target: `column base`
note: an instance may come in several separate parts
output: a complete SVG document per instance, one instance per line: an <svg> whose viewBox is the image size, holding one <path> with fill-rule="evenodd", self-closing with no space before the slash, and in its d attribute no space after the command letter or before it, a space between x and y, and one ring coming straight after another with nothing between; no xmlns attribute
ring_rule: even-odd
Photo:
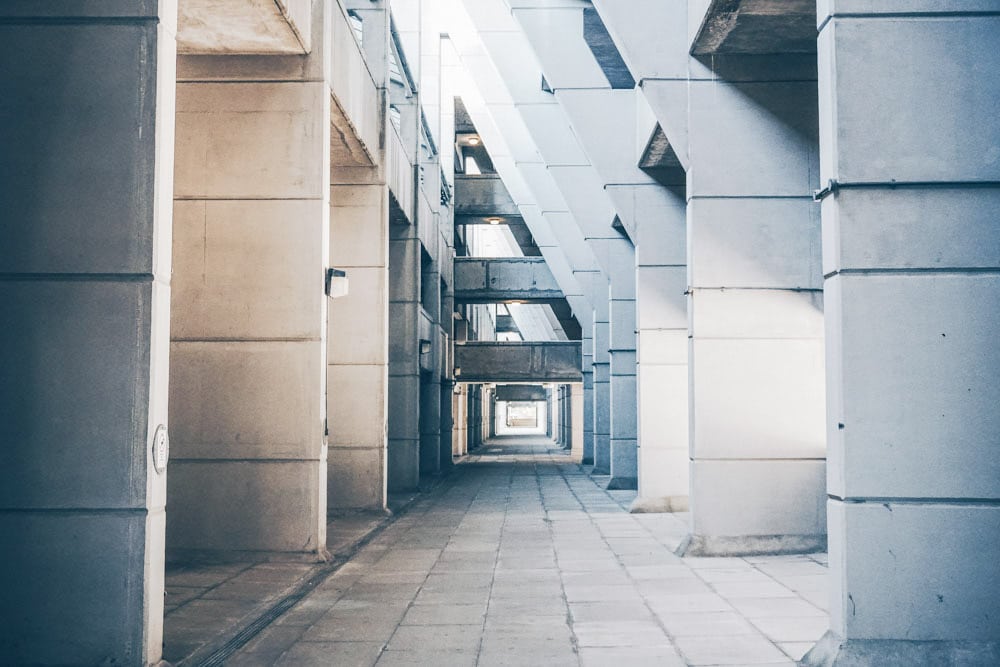
<svg viewBox="0 0 1000 667"><path fill-rule="evenodd" d="M709 536L692 534L682 541L674 553L679 556L718 557L735 557L765 555L784 555L813 553L826 551L827 545L827 535L756 535L734 536Z"/></svg>
<svg viewBox="0 0 1000 667"><path fill-rule="evenodd" d="M629 508L629 512L638 514L645 513L670 513L685 512L689 511L689 496L685 495L678 495L676 496L644 497L637 497L631 504Z"/></svg>
<svg viewBox="0 0 1000 667"><path fill-rule="evenodd" d="M612 477L608 482L606 489L609 490L638 490L638 481L637 477Z"/></svg>
<svg viewBox="0 0 1000 667"><path fill-rule="evenodd" d="M967 641L915 641L901 640L843 639L829 630L798 664L807 667L910 667L918 665L960 665L964 667L991 667L1000 664L1000 641L985 642Z"/></svg>

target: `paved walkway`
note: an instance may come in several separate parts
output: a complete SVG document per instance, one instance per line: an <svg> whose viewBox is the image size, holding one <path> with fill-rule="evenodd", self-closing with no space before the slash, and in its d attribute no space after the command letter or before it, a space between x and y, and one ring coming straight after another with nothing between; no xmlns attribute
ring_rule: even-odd
<svg viewBox="0 0 1000 667"><path fill-rule="evenodd" d="M561 451L519 440L508 447L496 440L465 461L445 482L418 502L338 571L228 660L230 665L463 666L734 665L791 665L827 630L824 558L802 556L755 558L677 558L671 551L684 534L683 518L673 515L630 515L621 507L627 499L609 494Z"/></svg>

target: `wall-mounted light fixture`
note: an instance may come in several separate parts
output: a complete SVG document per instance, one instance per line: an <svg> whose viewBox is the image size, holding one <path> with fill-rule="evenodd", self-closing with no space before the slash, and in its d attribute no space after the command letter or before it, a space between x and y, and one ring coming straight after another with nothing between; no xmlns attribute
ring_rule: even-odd
<svg viewBox="0 0 1000 667"><path fill-rule="evenodd" d="M432 350L432 345L430 340L422 339L420 341L420 354L429 354Z"/></svg>
<svg viewBox="0 0 1000 667"><path fill-rule="evenodd" d="M502 218L498 217L488 217L485 221L491 225L498 225L502 222Z"/></svg>
<svg viewBox="0 0 1000 667"><path fill-rule="evenodd" d="M325 287L325 292L328 297L333 298L338 298L348 295L349 291L349 283L347 275L345 271L334 268L328 268L326 272Z"/></svg>

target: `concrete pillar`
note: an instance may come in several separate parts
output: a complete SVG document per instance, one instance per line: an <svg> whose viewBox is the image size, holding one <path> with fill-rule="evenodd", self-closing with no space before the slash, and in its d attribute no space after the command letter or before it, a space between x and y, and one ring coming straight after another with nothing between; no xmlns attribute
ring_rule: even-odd
<svg viewBox="0 0 1000 667"><path fill-rule="evenodd" d="M594 465L594 436L595 412L593 358L593 336L585 336L582 341L583 373L582 391L583 403L582 425L581 434L583 442L582 456L581 460L584 465Z"/></svg>
<svg viewBox="0 0 1000 667"><path fill-rule="evenodd" d="M824 506L825 471L822 303L818 206L811 199L818 164L815 62L811 56L784 55L776 57L713 57L710 68L691 58L688 88L688 243L691 433L691 491L692 533L688 554L714 555L811 551L824 548L826 529Z"/></svg>
<svg viewBox="0 0 1000 667"><path fill-rule="evenodd" d="M421 264L420 243L412 225L392 225L390 229L389 258L389 383L388 402L392 406L388 418L388 491L409 491L418 489L420 468L420 401L421 391L419 330L420 304L419 280Z"/></svg>
<svg viewBox="0 0 1000 667"><path fill-rule="evenodd" d="M820 12L819 81L822 184L835 184L822 203L826 311L829 472L828 476L831 585L830 632L803 661L811 665L953 664L1000 665L1000 570L995 562L1000 545L1000 412L1000 386L996 371L1000 364L1000 233L996 212L1000 203L1000 121L994 103L1000 96L1000 16L973 11L997 9L995 3L979 2L956 8L929 8L901 17L871 6L857 7L849 18Z"/></svg>
<svg viewBox="0 0 1000 667"><path fill-rule="evenodd" d="M453 465L452 440L452 434L455 426L453 410L453 395L454 383L449 380L443 378L440 384L440 394L439 437L440 463L442 471L447 471Z"/></svg>
<svg viewBox="0 0 1000 667"><path fill-rule="evenodd" d="M637 440L636 321L636 291L634 249L626 239L609 244L610 266L622 269L619 276L617 271L609 286L610 301L609 308L609 328L610 414L610 443L611 449L609 490L637 489L638 479Z"/></svg>
<svg viewBox="0 0 1000 667"><path fill-rule="evenodd" d="M168 547L176 553L207 550L324 552L326 539L326 454L325 421L327 300L323 289L329 249L330 141L330 101L322 3L316 3L312 55L278 63L250 56L187 56L178 59L176 163L174 197L174 285L172 302L170 404L173 450L169 488Z"/></svg>
<svg viewBox="0 0 1000 667"><path fill-rule="evenodd" d="M165 473L154 465L154 433L167 425L167 375L169 335L171 191L173 153L176 2L145 3L142 7L110 3L4 3L0 8L0 192L0 313L0 524L5 546L0 574L0 662L5 664L148 665L160 661L162 644Z"/></svg>
<svg viewBox="0 0 1000 667"><path fill-rule="evenodd" d="M658 186L636 188L638 230L635 256L636 266L637 351L638 371L639 496L632 511L684 511L688 509L689 483L688 365L686 245L685 241L686 203L683 188L674 188L666 192Z"/></svg>
<svg viewBox="0 0 1000 667"><path fill-rule="evenodd" d="M583 442L584 411L585 403L583 385L578 383L570 385L569 416L568 421L571 455L573 459L578 462L582 460L584 443Z"/></svg>
<svg viewBox="0 0 1000 667"><path fill-rule="evenodd" d="M611 393L610 380L609 323L605 311L603 322L595 311L593 343L594 347L593 364L593 429L594 447L593 474L610 475L611 469L611 443L610 439L611 423Z"/></svg>
<svg viewBox="0 0 1000 667"><path fill-rule="evenodd" d="M331 214L330 254L332 266L347 272L350 290L347 296L331 300L329 304L328 383L327 396L329 443L327 500L329 508L385 509L386 498L388 395L388 340L389 282L388 261L389 207L388 190L375 169L335 170L335 179L341 171L350 171L355 177L368 176L375 183L350 185L340 182L331 187Z"/></svg>

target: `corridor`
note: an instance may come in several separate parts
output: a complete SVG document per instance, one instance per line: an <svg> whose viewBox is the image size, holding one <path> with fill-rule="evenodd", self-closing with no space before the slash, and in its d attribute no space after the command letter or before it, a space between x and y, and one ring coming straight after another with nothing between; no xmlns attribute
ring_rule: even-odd
<svg viewBox="0 0 1000 667"><path fill-rule="evenodd" d="M819 555L740 558L679 558L671 553L686 533L685 514L630 514L625 510L635 492L608 492L548 439L502 438L492 440L457 464L455 472L416 502L329 578L226 661L233 665L400 665L447 666L748 665L791 665L827 630L825 558Z"/></svg>

